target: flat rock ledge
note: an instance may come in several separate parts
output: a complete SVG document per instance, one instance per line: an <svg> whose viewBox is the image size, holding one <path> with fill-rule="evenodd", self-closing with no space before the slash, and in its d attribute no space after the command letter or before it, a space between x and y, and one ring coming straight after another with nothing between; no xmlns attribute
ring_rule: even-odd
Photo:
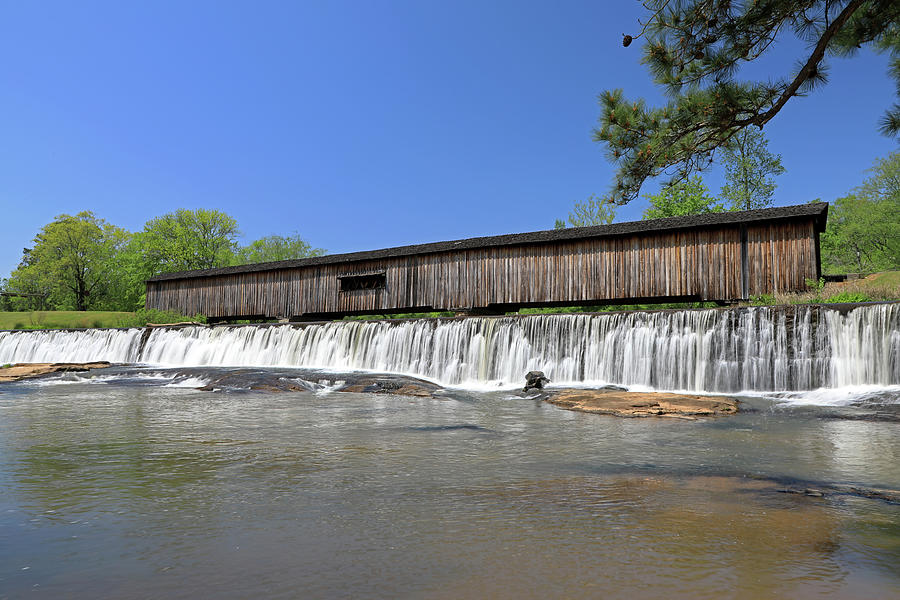
<svg viewBox="0 0 900 600"><path fill-rule="evenodd" d="M693 420L699 417L712 417L730 415L738 413L738 401L732 398L720 396L706 396L679 394L662 392L633 392L605 389L594 390L586 389L564 389L562 390L548 390L544 401L568 410L625 417L666 417Z"/></svg>
<svg viewBox="0 0 900 600"><path fill-rule="evenodd" d="M101 368L105 368L110 366L110 362L90 362L86 363L18 363L6 366L0 366L0 382L10 382L28 378L32 378L59 372L81 372Z"/></svg>
<svg viewBox="0 0 900 600"><path fill-rule="evenodd" d="M202 391L214 391L226 389L244 389L276 393L283 392L303 392L320 391L324 388L314 382L324 383L330 392L370 393L422 397L439 397L444 388L433 383L408 376L387 374L343 373L330 373L326 375L320 372L292 373L277 370L255 369L238 369L216 375L204 386L197 388Z"/></svg>
<svg viewBox="0 0 900 600"><path fill-rule="evenodd" d="M422 397L433 397L435 392L442 389L438 386L424 382L407 382L383 381L374 380L376 381L358 383L339 388L335 391L345 392L387 394Z"/></svg>

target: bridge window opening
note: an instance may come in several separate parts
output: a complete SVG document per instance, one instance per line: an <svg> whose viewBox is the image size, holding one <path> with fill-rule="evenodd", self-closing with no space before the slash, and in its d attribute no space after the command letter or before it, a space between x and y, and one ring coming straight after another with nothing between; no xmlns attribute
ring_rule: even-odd
<svg viewBox="0 0 900 600"><path fill-rule="evenodd" d="M383 272L370 274L347 276L339 276L341 292L361 290L367 290L382 289L386 287L386 274Z"/></svg>

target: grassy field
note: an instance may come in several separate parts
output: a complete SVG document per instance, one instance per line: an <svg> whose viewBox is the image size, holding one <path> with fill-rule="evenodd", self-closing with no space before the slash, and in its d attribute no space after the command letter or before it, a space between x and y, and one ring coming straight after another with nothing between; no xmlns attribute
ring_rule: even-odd
<svg viewBox="0 0 900 600"><path fill-rule="evenodd" d="M0 330L19 329L55 329L88 328L141 327L149 323L176 323L189 321L206 323L205 318L199 315L190 317L167 311L141 309L135 312L95 311L44 311L22 312L0 312Z"/></svg>
<svg viewBox="0 0 900 600"><path fill-rule="evenodd" d="M888 271L869 275L862 279L828 283L820 290L813 290L800 294L774 295L775 304L793 304L815 302L854 302L900 300L900 271Z"/></svg>
<svg viewBox="0 0 900 600"><path fill-rule="evenodd" d="M865 279L860 281L865 285L873 287L882 287L891 289L896 293L900 292L900 271L887 271L889 272L878 273L871 275Z"/></svg>
<svg viewBox="0 0 900 600"><path fill-rule="evenodd" d="M91 328L96 327L119 327L124 322L134 319L135 313L129 312L99 311L35 311L33 312L0 312L0 330L17 329Z"/></svg>

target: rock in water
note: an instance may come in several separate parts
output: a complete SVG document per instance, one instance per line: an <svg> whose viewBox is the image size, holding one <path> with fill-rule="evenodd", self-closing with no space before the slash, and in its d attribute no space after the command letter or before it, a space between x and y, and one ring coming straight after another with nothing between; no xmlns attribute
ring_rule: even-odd
<svg viewBox="0 0 900 600"><path fill-rule="evenodd" d="M720 396L703 396L662 392L630 392L611 389L592 390L584 389L565 389L555 391L545 400L550 403L571 410L583 412L628 417L643 417L654 416L688 418L731 415L738 412L738 402L732 398Z"/></svg>
<svg viewBox="0 0 900 600"><path fill-rule="evenodd" d="M111 366L109 362L101 361L96 362L78 363L17 363L0 367L0 382L17 381L21 379L32 378L59 372L81 372L93 369L106 368Z"/></svg>
<svg viewBox="0 0 900 600"><path fill-rule="evenodd" d="M542 371L532 371L526 374L526 384L523 390L527 392L532 389L542 390L545 384L551 382Z"/></svg>

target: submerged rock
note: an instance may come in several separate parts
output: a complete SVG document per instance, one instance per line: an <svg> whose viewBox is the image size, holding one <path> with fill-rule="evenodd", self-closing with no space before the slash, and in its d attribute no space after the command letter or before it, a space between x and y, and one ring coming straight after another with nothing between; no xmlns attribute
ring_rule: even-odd
<svg viewBox="0 0 900 600"><path fill-rule="evenodd" d="M439 385L422 380L400 376L379 376L371 377L361 376L334 391L349 392L403 395L421 397L433 397L434 393L442 389Z"/></svg>
<svg viewBox="0 0 900 600"><path fill-rule="evenodd" d="M38 377L54 373L63 372L82 372L94 369L111 367L111 363L103 361L98 362L78 363L18 363L4 366L0 366L0 382L4 382L17 381L22 379Z"/></svg>
<svg viewBox="0 0 900 600"><path fill-rule="evenodd" d="M349 392L399 395L421 397L433 397L436 392L444 390L440 385L408 376L386 374L317 372L309 370L296 370L253 368L244 368L212 373L201 370L185 370L183 374L204 379L206 384L195 389L203 391L241 390L273 392Z"/></svg>
<svg viewBox="0 0 900 600"><path fill-rule="evenodd" d="M738 413L738 400L721 396L706 396L679 394L660 392L629 392L609 386L602 389L566 389L550 392L545 401L569 410L626 417L641 417L656 416L692 419L698 416L720 416Z"/></svg>

